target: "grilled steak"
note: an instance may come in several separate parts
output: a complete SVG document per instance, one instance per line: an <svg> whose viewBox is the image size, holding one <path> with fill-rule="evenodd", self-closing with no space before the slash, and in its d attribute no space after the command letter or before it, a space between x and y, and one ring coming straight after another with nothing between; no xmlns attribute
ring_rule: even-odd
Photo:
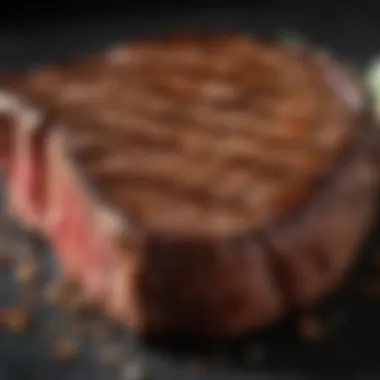
<svg viewBox="0 0 380 380"><path fill-rule="evenodd" d="M335 289L349 270L370 227L378 189L378 171L374 154L378 138L371 114L365 107L363 94L353 75L334 59L308 49L290 49L264 44L247 38L210 36L130 44L94 58L32 75L26 82L22 97L39 116L16 125L15 164L11 177L22 193L14 198L13 205L29 205L17 213L28 223L42 230L50 239L66 273L81 282L89 295L114 317L120 319L139 333L187 333L211 336L229 336L270 323L291 308L309 305Z"/></svg>

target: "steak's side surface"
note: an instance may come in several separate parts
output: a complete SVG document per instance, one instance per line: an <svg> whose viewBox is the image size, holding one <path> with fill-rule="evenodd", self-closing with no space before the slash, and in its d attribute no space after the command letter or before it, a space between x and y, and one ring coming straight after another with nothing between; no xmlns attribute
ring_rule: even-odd
<svg viewBox="0 0 380 380"><path fill-rule="evenodd" d="M149 231L137 231L119 216L95 201L89 211L86 226L91 226L94 238L103 244L81 253L86 259L79 266L78 278L109 314L144 334L178 333L223 336L237 334L270 323L292 308L307 306L338 288L355 259L365 236L371 227L373 211L377 203L378 169L362 144L352 155L320 192L312 204L284 221L259 232L252 232L216 238L193 236L176 236ZM58 234L66 237L66 258L75 251L68 246L69 236L61 230ZM78 230L73 227L73 237ZM91 280L86 280L86 276L92 276Z"/></svg>
<svg viewBox="0 0 380 380"><path fill-rule="evenodd" d="M309 305L337 288L352 265L371 224L378 186L378 173L373 143L379 135L363 106L363 95L354 78L339 64L330 58L307 51L277 51L244 39L211 39L206 40L168 41L118 50L104 62L102 81L93 99L78 107L80 115L63 116L55 138L49 138L50 152L61 146L61 162L65 161L77 199L87 199L87 222L86 233L103 243L75 255L78 278L111 315L123 321L140 333L187 333L219 336L236 334L269 323L291 308ZM76 98L68 108L75 106L96 83L96 75L89 83L75 81ZM117 68L120 63L127 88L118 84ZM61 219L61 225L75 225L67 215ZM65 243L66 257L76 250ZM63 234L57 228L52 240ZM72 228L73 240L80 228Z"/></svg>

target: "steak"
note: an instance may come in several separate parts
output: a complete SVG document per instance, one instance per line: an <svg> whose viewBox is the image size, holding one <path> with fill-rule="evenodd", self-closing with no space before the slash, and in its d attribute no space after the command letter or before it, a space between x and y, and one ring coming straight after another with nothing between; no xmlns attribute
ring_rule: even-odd
<svg viewBox="0 0 380 380"><path fill-rule="evenodd" d="M231 336L269 324L291 309L308 306L337 289L353 264L369 230L376 205L379 175L377 157L378 131L362 90L354 74L335 59L310 48L285 48L244 37L197 36L128 44L100 55L30 75L12 95L19 103L13 125L14 142L11 149L10 202L15 215L27 225L44 233L52 243L65 273L81 283L89 296L116 318L140 334L182 333L216 337ZM9 90L3 90L2 98L11 96Z"/></svg>

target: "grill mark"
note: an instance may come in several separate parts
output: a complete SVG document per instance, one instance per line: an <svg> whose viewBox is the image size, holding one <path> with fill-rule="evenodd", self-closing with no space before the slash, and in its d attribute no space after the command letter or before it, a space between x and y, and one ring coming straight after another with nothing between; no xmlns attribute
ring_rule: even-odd
<svg viewBox="0 0 380 380"><path fill-rule="evenodd" d="M116 129L116 125L110 131L99 125L98 133L113 139L112 142L115 148L123 145L139 143L142 150L161 146L165 149L171 149L191 156L193 154L198 155L208 152L217 152L222 156L223 151L229 153L227 145L229 145L231 156L235 155L239 159L250 159L260 161L264 164L266 159L269 166L277 166L281 170L281 164L286 157L290 160L285 163L285 170L288 165L293 166L292 170L296 170L296 167L303 163L298 159L304 155L304 161L309 155L309 162L315 162L318 158L314 155L323 153L316 150L310 150L305 146L297 152L294 151L294 147L289 148L283 145L275 144L273 147L277 151L276 156L271 156L272 151L268 154L263 153L272 147L263 145L260 141L249 141L243 137L234 135L226 136L210 136L204 132L195 137L193 132L189 129L174 134L171 130L158 128L158 126L149 120L136 117L130 115L129 120L124 124L120 124L120 131ZM88 126L88 139L95 138L93 132L96 127L96 124ZM129 128L124 128L126 124ZM98 137L99 142L102 137ZM73 137L74 140L77 136Z"/></svg>
<svg viewBox="0 0 380 380"><path fill-rule="evenodd" d="M252 179L246 172L239 173L235 171L233 181L224 184L218 181L217 186L211 187L213 180L210 174L223 172L223 168L218 171L216 167L208 168L203 176L193 177L181 176L181 164L176 168L165 173L157 172L158 168L151 165L144 167L135 165L132 158L128 166L122 165L124 170L113 171L111 165L105 164L102 172L98 170L93 171L87 170L93 181L101 191L107 192L107 189L117 188L125 190L138 189L143 190L149 187L162 194L166 194L168 198L178 201L192 200L194 208L201 210L206 214L209 207L219 208L228 212L233 210L248 216L249 212L268 209L268 197L276 186L272 184L269 189L265 184L257 188L252 192L247 185ZM131 207L134 203L124 195L123 200L119 194L119 204L123 207L128 203ZM291 208L295 200L284 190L283 197L288 199L287 208ZM204 176L211 178L210 185L205 185ZM275 182L279 182L278 178L274 178ZM297 177L296 181L301 181ZM110 199L115 198L111 195Z"/></svg>
<svg viewBox="0 0 380 380"><path fill-rule="evenodd" d="M120 139L119 144L115 145L112 151L111 162L114 156L120 163L124 160L126 165L119 164L120 169L124 173L130 160L135 161L131 164L138 167L138 161L142 162L143 170L145 165L144 160L154 167L156 161L160 162L162 156L168 155L167 166L173 166L173 162L177 161L178 172L175 174L174 183L179 175L185 171L189 173L200 170L202 166L206 166L210 167L209 188L214 181L223 176L228 178L228 172L235 168L251 168L250 175L254 176L255 173L265 172L274 173L277 171L277 175L281 178L288 176L294 177L295 172L284 166L283 175L277 170L282 166L271 165L264 161L260 161L259 156L253 161L251 152L248 154L241 154L226 156L219 156L211 151L207 151L207 143L204 152L203 156L200 150L196 150L193 154L184 155L176 157L171 153L174 151L166 149L170 146L147 144L142 144L142 146L134 146L135 140L126 138L127 141ZM92 146L96 147L96 141L87 141L88 145L84 144L85 150L79 150L76 154L81 160L83 165L93 173L103 170L101 169L113 171L112 167L107 168L107 159L110 155L105 151L101 154L102 149L88 149ZM307 170L304 169L297 172L304 178L308 177ZM143 150L148 147L151 149L149 153ZM75 143L81 145L79 138ZM297 156L293 160L297 163ZM101 158L103 162L97 163ZM248 146L247 152L252 147ZM209 161L206 163L202 162L205 160ZM180 161L182 165L178 164ZM219 171L218 166L221 168Z"/></svg>
<svg viewBox="0 0 380 380"><path fill-rule="evenodd" d="M130 47L130 62L123 65L103 63L105 67L94 70L97 74L92 74L82 80L79 74L83 68L66 75L66 99L58 100L56 107L70 110L71 115L62 117L66 127L69 150L88 177L104 192L112 193L114 187L129 187L111 198L122 206L128 200L119 198L123 192L126 198L132 189L144 189L150 186L158 193L174 198L177 203L191 201L194 209L202 209L211 205L228 213L232 210L245 214L256 210L254 206L248 207L250 195L256 191L252 204L265 194L269 204L268 215L276 208L287 209L283 199L292 199L292 192L302 197L334 163L346 144L350 131L346 123L348 111L340 100L336 101L328 84L321 82L322 71L282 52L277 54L275 50L267 50L243 40L238 46L228 44L222 47L215 46L205 51L197 45L179 55L169 49L163 52L157 47ZM116 156L121 160L120 166L110 167L109 159ZM185 56L192 61L186 64L181 61ZM213 93L212 86L226 86L218 89ZM70 85L74 97L70 104ZM83 92L75 95L75 86ZM204 167L204 171L197 177L196 173ZM261 54L257 59L253 54Z"/></svg>
<svg viewBox="0 0 380 380"><path fill-rule="evenodd" d="M255 129L255 125L262 125L265 120L264 118L260 118L255 121L250 122L248 126L243 124L243 125L240 129L239 126L236 122L239 118L244 118L247 114L239 113L235 116L231 115L233 119L226 122L225 119L229 117L231 113L223 113L223 110L217 108L213 110L212 108L203 107L204 110L208 110L208 115L202 118L202 106L197 105L193 106L190 104L191 108L188 113L190 115L198 115L198 118L193 116L194 122L193 124L189 123L188 127L192 128L196 127L198 128L207 126L211 129L216 129L218 133L226 132L230 126L234 125L232 133L237 133L236 128L241 133L247 133L247 137L251 135L251 131ZM139 111L145 113L150 112L149 102L145 102L143 98L147 95L143 94L141 98L137 100L133 106L138 108L138 104L144 104L144 107ZM132 102L134 97L139 97L139 91L130 91L122 96L129 96L128 102L124 102L123 106L128 106L128 103ZM294 134L291 134L287 137L292 141L296 140ZM162 97L162 94L156 94L151 95L150 100L155 97ZM209 123L212 120L219 119L221 120L213 125ZM285 137L287 136L284 135L279 135L282 144ZM248 115L252 118L255 116L252 112ZM186 116L182 121L186 126ZM100 95L99 99L103 102L105 101ZM269 107L274 111L277 107ZM173 108L173 98L170 106ZM274 128L264 128L269 131ZM264 129L260 128L261 135ZM130 103L128 110L134 112L130 108ZM91 98L91 92L87 92ZM273 137L270 133L268 137ZM270 121L268 121L268 126L270 125ZM114 102L115 98L111 101ZM183 114L183 109L181 113Z"/></svg>
<svg viewBox="0 0 380 380"><path fill-rule="evenodd" d="M237 168L236 164L240 164L240 171L244 169L247 175L252 176L252 183L255 179L255 175L266 173L268 176L268 168L260 170L260 161L249 160L250 157L241 156L223 157L216 155L209 154L207 163L203 162L203 157L196 154L189 156L184 155L177 157L170 151L154 150L147 152L138 147L132 145L128 147L121 143L119 151L116 146L111 155L104 154L100 156L101 149L96 149L92 150L88 148L83 152L82 163L89 171L95 175L102 175L103 172L108 173L113 173L118 170L122 175L127 175L134 171L141 174L148 171L148 177L160 174L160 167L162 173L172 173L173 178L173 182L180 180L180 175L185 173L202 172L207 168L209 181L207 187L223 176L228 179L230 177L229 172L233 173ZM283 179L287 176L295 177L293 173L289 171L282 176L278 172L276 176ZM303 179L309 177L307 171L304 171ZM97 157L102 157L102 162L94 161ZM251 171L247 172L245 164L248 164ZM274 174L275 170L270 171Z"/></svg>
<svg viewBox="0 0 380 380"><path fill-rule="evenodd" d="M143 120L143 115L158 117L162 117L162 126L176 127L192 129L196 128L197 132L203 133L206 131L212 134L228 133L233 134L239 133L247 137L253 137L272 140L282 143L285 137L292 147L300 147L300 142L295 143L296 137L294 133L287 136L283 134L276 135L270 132L273 128L273 124L268 117L262 117L254 114L250 106L245 110L238 111L230 110L226 112L222 109L217 107L212 107L202 104L186 104L186 107L182 104L174 99L169 99L162 96L162 94L149 94L143 93L147 89L142 89L135 91L131 90L123 95L116 107L114 101L109 105L108 110L115 109L114 118L115 122L123 120L125 116L139 117ZM271 111L276 110L272 103L268 105ZM249 122L241 122L248 117L250 117ZM258 93L258 99L262 98L262 94ZM291 121L297 119L292 114ZM302 103L307 104L304 98ZM304 139L300 136L302 143ZM279 100L278 97L273 103ZM297 103L297 98L293 103ZM282 130L277 130L278 134ZM266 128L262 127L263 123ZM267 134L263 133L267 130Z"/></svg>
<svg viewBox="0 0 380 380"><path fill-rule="evenodd" d="M202 108L196 107L183 114L183 110L169 114L163 115L162 128L158 128L156 119L155 123L149 119L149 107L140 109L130 110L127 114L128 123L124 122L125 113L116 110L108 109L108 115L104 113L98 116L104 119L104 122L113 122L115 133L128 134L132 134L142 142L142 136L148 134L162 136L162 140L163 138L180 140L181 136L181 132L185 134L185 138L189 138L188 134L194 134L194 128L198 132L200 140L204 138L221 137L227 138L239 133L241 138L252 137L266 149L271 148L278 150L280 147L286 151L295 149L315 152L315 154L320 155L328 153L324 145L316 146L309 140L299 141L294 137L294 133L289 133L285 143L285 135L274 137L273 133L264 135L257 132L264 129L272 130L270 121L266 122L268 128L263 128L263 119L255 119L251 112L249 122L243 124L238 121L248 116L243 113L231 114L233 113L224 113L208 109L209 118L207 115L203 116L195 111ZM207 125L206 121L212 119L221 119L215 123ZM173 129L182 131L173 136ZM316 131L322 136L321 127ZM294 124L294 118L288 122ZM332 150L335 146L330 146L328 150ZM194 119L192 124L188 119ZM254 127L260 125L260 129ZM330 114L338 113L339 110ZM126 123L129 128L125 129ZM324 123L328 127L328 123Z"/></svg>
<svg viewBox="0 0 380 380"><path fill-rule="evenodd" d="M162 153L155 158L149 159L149 154L141 152L141 147L136 148L138 152L143 153L145 157L150 163L148 172L144 171L144 165L139 167L137 163L142 161L134 158L133 151L124 146L122 150L127 150L127 155L132 155L128 165L126 160L121 167L119 173L111 171L113 170L106 162L103 166L104 173L103 176L96 160L91 175L96 178L98 183L106 183L108 187L125 185L129 186L138 184L154 186L157 190L162 192L166 188L172 188L170 194L179 193L183 195L183 197L192 199L198 203L198 207L203 207L213 199L215 203L224 208L233 208L240 211L244 211L247 207L247 202L242 201L236 194L230 192L224 196L218 196L219 190L224 182L213 187L212 184L223 177L224 168L218 171L215 163L211 164L212 168L209 171L209 180L199 184L199 189L193 186L189 186L189 181L181 181L180 176L187 164L178 165L178 169L170 169L170 157L166 165L163 165L169 175L163 176L164 173L158 171L161 166L155 167L154 162L158 159L162 158ZM249 182L248 177L244 185L239 187L241 194L249 192ZM195 162L194 167L187 165L189 173L194 172L199 170L200 162ZM87 162L94 159L94 155L87 156ZM101 159L98 152L94 154L96 158ZM104 152L103 159L107 159L107 154ZM211 190L202 190L202 186L206 188ZM122 159L127 160L125 155ZM91 154L91 150L87 151ZM256 159L256 166L258 162Z"/></svg>
<svg viewBox="0 0 380 380"><path fill-rule="evenodd" d="M205 165L207 166L214 165L220 162L228 168L234 167L250 169L252 175L260 169L272 172L276 171L280 177L281 176L296 174L305 176L310 170L314 171L309 175L314 175L323 171L326 165L327 157L319 162L315 162L312 154L296 152L290 152L278 151L276 155L269 156L259 144L252 144L246 141L221 139L217 142L213 141L208 142L200 139L190 143L188 141L183 143L179 142L175 142L164 144L155 142L150 139L145 140L141 139L141 146L135 146L136 140L126 136L125 140L121 138L113 145L112 155L118 154L121 160L124 154L125 160L134 155L136 159L141 159L149 162L154 159L159 159L161 155L171 154L173 162L168 164L174 164L176 160L184 163L183 170L189 169L197 169L197 166ZM76 150L78 156L84 165L96 165L96 162L92 163L92 157L94 157L88 147L100 142L100 138L96 141L87 141L82 143L86 149L80 149ZM189 144L190 146L186 149L180 149L180 144ZM185 138L181 141L186 141Z"/></svg>
<svg viewBox="0 0 380 380"><path fill-rule="evenodd" d="M138 136L134 130L136 140L132 142L143 145L142 148L152 148L156 145L162 144L162 149L174 149L177 144L179 144L174 141L170 142L165 141L152 143L152 141L148 141L146 136L145 139L142 135ZM230 126L234 125L235 130L233 131L229 130L230 134L237 133L236 129L238 129L240 133L244 130L245 131L249 131L255 128L250 127L260 124L262 127L262 119L260 122L250 121L248 126L244 125L243 128L237 128L239 126L230 120L223 125ZM280 156L284 156L288 153L286 148L284 148L284 138L274 141L269 138L268 140L269 148L273 148L270 145L276 145L274 148L279 151L279 145L281 145L285 152L281 152ZM150 130L150 134L157 130L152 123L150 128L146 128L147 120L141 119L136 122L136 128L138 128L145 123L145 128ZM196 120L195 124L186 124L186 118L184 118L185 123L183 123L187 128L191 128L203 126L202 120ZM164 123L164 125L168 125L175 129L183 128L183 125L177 125L173 126L170 122L168 123ZM217 124L218 128L216 131L210 130L211 133L220 134L221 132L221 124ZM170 131L171 132L167 132L167 138L171 138L174 134ZM212 114L213 111L211 111L212 116L211 118L215 118L218 113L215 109L215 114ZM210 132L205 127L201 133ZM296 147L291 144L292 146L288 148L292 151ZM257 145L261 148L263 146L262 141ZM296 163L300 162L300 158L296 157ZM174 136L174 139L179 139L182 137ZM186 141L190 137L185 137L182 139ZM261 158L255 158L262 162L264 160ZM262 157L262 152L259 151L258 155ZM133 117L133 113L129 113L129 117ZM268 146L265 146L263 150L267 150ZM131 119L129 122L129 127L131 127ZM305 149L306 153L309 154L311 153ZM222 118L228 116L228 114L222 116ZM202 134L199 138L199 140L202 140ZM265 140L265 137L263 138L261 134L261 139ZM205 117L205 121L210 118ZM318 149L316 149L316 152L319 154ZM275 163L271 165L276 165L278 163L274 162ZM118 120L121 120L121 114ZM315 157L311 157L312 162L314 158ZM283 170L283 167L278 169ZM179 150L178 146L175 148ZM140 110L141 113L144 110ZM243 116L242 114L237 116ZM266 128L269 130L272 128ZM256 134L256 137L260 137ZM289 134L290 137L293 134ZM287 166L290 163L286 163ZM306 147L309 149L311 147ZM149 110L149 107L146 109ZM144 134L144 131L141 132ZM149 125L149 119L148 122ZM293 136L294 139L294 133Z"/></svg>

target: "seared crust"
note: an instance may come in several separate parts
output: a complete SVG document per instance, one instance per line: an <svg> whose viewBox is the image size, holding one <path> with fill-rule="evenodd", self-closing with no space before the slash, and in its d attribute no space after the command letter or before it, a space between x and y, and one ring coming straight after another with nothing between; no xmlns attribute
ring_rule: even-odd
<svg viewBox="0 0 380 380"><path fill-rule="evenodd" d="M63 71L32 78L43 91L54 89L53 83L60 81L57 108L63 109L62 122L65 126L68 153L103 199L111 201L114 208L124 210L145 228L192 231L209 234L223 235L248 228L258 229L277 220L311 199L325 176L337 166L355 133L355 107L359 107L357 99L346 99L336 93L338 86L345 86L344 92L360 96L349 81L339 79L340 69L311 53L304 56L239 38L219 38L186 41L186 45L172 42L138 45L118 50L92 66L90 73L83 76L88 63ZM338 80L337 84L331 82L331 77Z"/></svg>
<svg viewBox="0 0 380 380"><path fill-rule="evenodd" d="M233 334L245 331L249 327L256 327L272 321L281 313L295 306L305 306L314 302L324 295L336 289L352 264L365 234L370 226L372 211L376 202L378 179L377 169L366 155L356 155L338 174L315 201L312 206L295 217L259 233L252 232L221 241L189 241L150 235L144 255L146 264L143 268L136 290L140 289L143 302L141 312L148 322L143 323L148 331L163 332L167 330L198 333Z"/></svg>
<svg viewBox="0 0 380 380"><path fill-rule="evenodd" d="M122 280L115 288L125 288L110 306L112 313L144 332L180 332L222 335L234 334L268 323L293 306L306 306L336 288L351 265L371 222L372 211L375 205L378 175L366 134L378 134L365 115L361 90L348 72L330 58L310 51L281 51L242 39L211 40L187 41L188 45L173 43L145 45L120 50L111 59L138 66L136 85L132 82L119 98L121 105L116 107L118 90L109 85L112 81L104 80L105 91L113 105L99 109L94 118L82 116L63 129L70 157L81 181L98 196L95 203L118 211L115 218L119 223L121 241L114 250L121 252L113 276ZM103 129L101 120L116 128Z"/></svg>
<svg viewBox="0 0 380 380"><path fill-rule="evenodd" d="M27 84L54 117L50 128L47 151L49 167L47 175L48 211L54 209L70 185L86 204L83 213L89 230L101 243L103 251L102 266L97 268L94 295L112 316L119 318L140 333L187 333L217 336L234 335L269 323L293 307L306 306L334 290L349 270L370 227L378 188L378 167L375 154L379 139L371 115L364 107L364 96L353 75L332 58L308 49L287 49L255 42L248 38L216 37L174 39L124 46L104 55L30 77ZM73 268L87 289L93 283ZM52 216L48 213L44 231L52 231ZM57 174L66 181L58 186Z"/></svg>

